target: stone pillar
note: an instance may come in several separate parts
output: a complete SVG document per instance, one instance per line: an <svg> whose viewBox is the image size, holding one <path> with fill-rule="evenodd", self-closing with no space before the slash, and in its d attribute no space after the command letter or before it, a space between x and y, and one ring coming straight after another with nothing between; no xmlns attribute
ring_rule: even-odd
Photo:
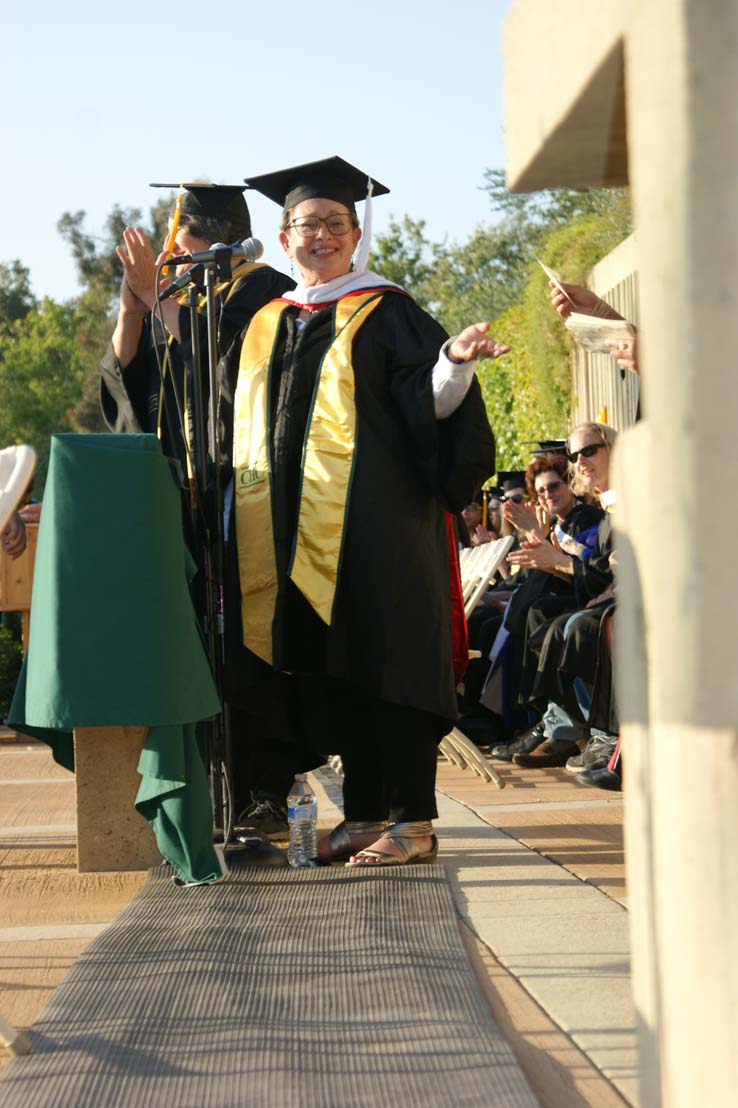
<svg viewBox="0 0 738 1108"><path fill-rule="evenodd" d="M737 624L738 490L734 461L738 406L738 8L733 0L642 0L630 7L626 44L629 160L640 255L641 344L646 422L621 438L617 460L619 589L621 595L616 634L626 777L626 826L634 953L634 992L640 1020L644 1108L733 1108L738 1087L738 854L738 633Z"/></svg>
<svg viewBox="0 0 738 1108"><path fill-rule="evenodd" d="M142 747L148 731L147 727L87 727L74 730L78 872L147 869L162 862L150 824L133 807L141 779L137 767Z"/></svg>

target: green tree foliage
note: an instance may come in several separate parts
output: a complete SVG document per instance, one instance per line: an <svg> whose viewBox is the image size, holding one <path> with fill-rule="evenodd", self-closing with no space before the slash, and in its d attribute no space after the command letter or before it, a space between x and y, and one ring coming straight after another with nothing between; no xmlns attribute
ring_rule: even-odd
<svg viewBox="0 0 738 1108"><path fill-rule="evenodd" d="M36 306L36 300L32 292L30 282L30 271L17 259L7 263L0 263L0 359L2 355L2 340L11 336L30 310Z"/></svg>
<svg viewBox="0 0 738 1108"><path fill-rule="evenodd" d="M149 211L148 223L143 223L141 210L137 208L124 208L116 203L106 219L103 234L97 237L86 229L86 213L82 211L63 213L57 223L57 229L68 244L77 267L79 279L85 294L90 295L98 306L104 303L108 312L113 310L117 301L122 273L122 268L115 250L116 246L121 245L123 232L126 226L142 226L151 240L155 254L165 237L167 221L172 201L164 197Z"/></svg>
<svg viewBox="0 0 738 1108"><path fill-rule="evenodd" d="M422 307L428 308L424 290L425 283L432 275L432 259L434 248L425 233L425 220L416 221L405 215L401 222L391 219L387 233L376 235L373 240L370 264L371 269L387 279L399 285L412 295Z"/></svg>
<svg viewBox="0 0 738 1108"><path fill-rule="evenodd" d="M6 719L22 664L22 652L20 643L15 640L10 630L2 625L0 629L0 719Z"/></svg>
<svg viewBox="0 0 738 1108"><path fill-rule="evenodd" d="M166 235L167 223L173 201L163 196L149 211L148 219L144 224L140 209L114 206L106 220L103 235L95 236L86 229L86 212L64 213L57 223L58 231L68 243L77 266L82 292L73 302L77 315L77 342L83 370L83 381L79 399L70 413L71 426L77 431L100 432L106 430L99 404L99 364L114 328L122 270L115 248L120 245L125 226L142 226L151 240L156 254Z"/></svg>
<svg viewBox="0 0 738 1108"><path fill-rule="evenodd" d="M26 314L22 326L4 343L0 363L0 442L4 445L25 442L36 448L38 459L36 489L41 490L45 479L48 462L50 437L53 433L73 430L73 410L81 397L83 372L82 359L77 340L79 317L74 307L55 303L46 297L41 303Z"/></svg>
<svg viewBox="0 0 738 1108"><path fill-rule="evenodd" d="M569 424L571 380L571 339L551 307L547 277L535 261L536 256L560 271L565 280L583 284L590 268L632 231L627 191L619 189L552 190L531 194L508 193L502 170L487 170L484 187L499 221L491 226L479 226L465 244L429 241L423 222L393 221L387 234L376 236L371 268L403 286L453 334L471 322L489 319L494 337L512 344L512 352L499 360L479 364L479 376L498 447L498 468L512 469L527 465L531 455L522 442L566 435Z"/></svg>
<svg viewBox="0 0 738 1108"><path fill-rule="evenodd" d="M422 288L432 311L449 333L457 333L470 323L494 319L519 296L522 290L519 265L521 246L516 229L506 222L492 227L478 227L466 244L442 245L436 248L433 269Z"/></svg>
<svg viewBox="0 0 738 1108"><path fill-rule="evenodd" d="M479 375L484 397L498 444L498 469L524 468L530 462L530 451L521 444L544 438L564 438L570 429L572 341L559 316L551 309L548 280L540 267L533 263L522 298L500 315L492 324L492 334L512 345L511 353L493 362L480 362ZM571 282L583 283L590 268L627 235L628 225L591 214L583 216L553 231L541 244L542 258Z"/></svg>
<svg viewBox="0 0 738 1108"><path fill-rule="evenodd" d="M439 320L451 334L470 322L493 318L522 293L521 275L524 271L521 261L527 255L518 228L507 220L493 227L478 227L467 243L433 243L426 237L424 221L413 221L406 215L401 222L391 221L389 232L375 236L370 265L374 271L400 285Z"/></svg>

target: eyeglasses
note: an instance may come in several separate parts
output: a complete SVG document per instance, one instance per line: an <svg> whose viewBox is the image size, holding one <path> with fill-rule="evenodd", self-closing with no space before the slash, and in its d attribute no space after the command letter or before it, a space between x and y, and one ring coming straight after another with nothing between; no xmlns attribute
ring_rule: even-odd
<svg viewBox="0 0 738 1108"><path fill-rule="evenodd" d="M535 490L538 496L550 495L558 489L563 483L560 479L550 483Z"/></svg>
<svg viewBox="0 0 738 1108"><path fill-rule="evenodd" d="M347 234L353 225L352 219L349 214L335 213L327 217L307 216L291 221L287 226L294 227L298 234L303 238L313 237L317 234L321 223L325 224L329 232L335 236L341 236Z"/></svg>
<svg viewBox="0 0 738 1108"><path fill-rule="evenodd" d="M511 501L518 504L522 503L525 500L524 495L520 494L503 494L500 498L501 502Z"/></svg>
<svg viewBox="0 0 738 1108"><path fill-rule="evenodd" d="M583 447L577 451L567 453L567 457L570 463L575 464L580 455L585 458L590 458L607 444L603 443L599 443L597 444L591 444Z"/></svg>

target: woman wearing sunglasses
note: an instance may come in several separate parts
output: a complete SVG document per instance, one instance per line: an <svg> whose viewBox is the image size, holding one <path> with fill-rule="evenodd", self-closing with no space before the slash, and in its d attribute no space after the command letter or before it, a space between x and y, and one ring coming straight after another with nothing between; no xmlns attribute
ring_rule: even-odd
<svg viewBox="0 0 738 1108"><path fill-rule="evenodd" d="M615 429L592 421L578 425L572 432L567 444L571 488L575 495L598 501L600 494L609 490L610 458L616 435ZM549 541L534 535L520 549L508 555L508 562L527 568L541 569L569 577L581 575L584 563L561 550L555 536ZM587 559L586 565L592 568L598 563Z"/></svg>

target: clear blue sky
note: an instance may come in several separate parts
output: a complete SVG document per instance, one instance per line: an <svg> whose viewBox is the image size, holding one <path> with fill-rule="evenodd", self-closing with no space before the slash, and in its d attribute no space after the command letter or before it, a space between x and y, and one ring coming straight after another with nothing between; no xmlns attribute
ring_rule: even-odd
<svg viewBox="0 0 738 1108"><path fill-rule="evenodd" d="M149 207L155 194L146 185L151 180L205 179L235 184L247 176L338 153L389 185L392 194L375 202L375 231L384 229L390 216L425 219L430 237L464 241L477 225L493 219L482 185L484 168L504 166L501 25L510 0L377 0L361 5L280 5L260 0L208 3L130 0L118 6L74 0L64 4L13 0L4 22L4 107L1 131L4 167L0 184L0 262L18 258L30 269L34 293L64 300L78 291L73 262L54 225L63 211L85 210L88 230L100 234L112 205ZM266 243L266 259L283 268L283 256L276 240L278 207L252 193L249 198L255 234Z"/></svg>

